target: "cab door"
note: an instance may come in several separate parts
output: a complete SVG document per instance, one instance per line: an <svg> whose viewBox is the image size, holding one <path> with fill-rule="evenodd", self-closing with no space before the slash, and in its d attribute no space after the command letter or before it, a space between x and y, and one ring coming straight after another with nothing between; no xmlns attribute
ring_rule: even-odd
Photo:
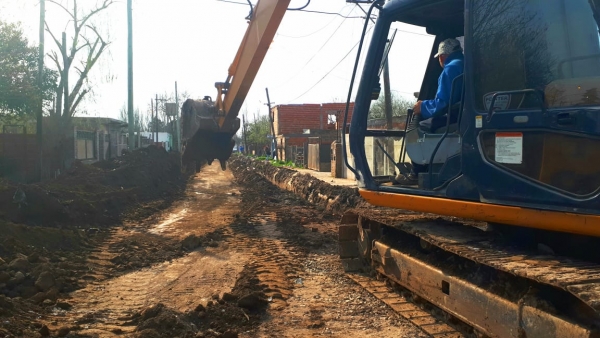
<svg viewBox="0 0 600 338"><path fill-rule="evenodd" d="M475 185L481 201L491 201L496 203L571 209L584 206L596 209L600 178L600 130L599 126L600 92L600 43L594 5L596 1L580 0L471 0L471 15L468 19L469 36L467 40L468 100L469 137L465 141L464 149L469 160L465 162L463 170Z"/></svg>

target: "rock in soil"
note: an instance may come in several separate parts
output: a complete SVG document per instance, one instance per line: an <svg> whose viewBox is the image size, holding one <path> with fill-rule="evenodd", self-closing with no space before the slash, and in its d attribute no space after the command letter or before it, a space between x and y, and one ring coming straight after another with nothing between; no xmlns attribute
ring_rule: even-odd
<svg viewBox="0 0 600 338"><path fill-rule="evenodd" d="M263 292L257 291L249 294L240 298L237 303L239 307L245 308L251 310L259 310L265 308L268 304L266 295Z"/></svg>
<svg viewBox="0 0 600 338"><path fill-rule="evenodd" d="M10 262L9 267L13 270L23 271L27 271L31 265L26 257L19 257L21 258L17 258Z"/></svg>
<svg viewBox="0 0 600 338"><path fill-rule="evenodd" d="M64 337L68 335L70 333L71 329L68 327L64 326L58 329L57 336L60 337Z"/></svg>
<svg viewBox="0 0 600 338"><path fill-rule="evenodd" d="M43 325L38 332L43 337L45 337L50 336L50 332L49 328L45 325Z"/></svg>
<svg viewBox="0 0 600 338"><path fill-rule="evenodd" d="M186 337L195 333L195 331L191 321L186 315L167 308L163 304L159 303L146 309L144 309L140 314L140 321L137 326L138 337Z"/></svg>
<svg viewBox="0 0 600 338"><path fill-rule="evenodd" d="M45 271L40 274L40 275L37 280L36 279L35 285L40 291L44 292L48 290L54 286L55 285L55 281L53 276L50 272L46 271Z"/></svg>
<svg viewBox="0 0 600 338"><path fill-rule="evenodd" d="M185 250L190 251L195 249L201 246L202 244L202 239L199 237L195 235L188 235L182 242L182 248Z"/></svg>
<svg viewBox="0 0 600 338"><path fill-rule="evenodd" d="M222 297L222 300L226 302L236 302L238 299L238 297L229 293L224 293Z"/></svg>
<svg viewBox="0 0 600 338"><path fill-rule="evenodd" d="M72 305L66 302L57 302L56 305L59 308L65 310L70 310L72 307Z"/></svg>

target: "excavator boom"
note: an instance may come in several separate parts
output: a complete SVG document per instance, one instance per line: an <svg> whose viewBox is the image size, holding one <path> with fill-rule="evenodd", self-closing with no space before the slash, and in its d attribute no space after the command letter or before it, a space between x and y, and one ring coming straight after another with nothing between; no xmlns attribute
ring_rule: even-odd
<svg viewBox="0 0 600 338"><path fill-rule="evenodd" d="M249 90L266 55L270 45L288 7L290 0L260 0L254 8L251 20L234 60L229 69L227 81L223 83L216 83L218 93L216 105L220 115L219 120L219 126L222 131L226 131L238 114Z"/></svg>
<svg viewBox="0 0 600 338"><path fill-rule="evenodd" d="M216 82L217 98L214 102L208 96L203 100L186 100L181 109L183 150L182 159L182 164L185 169L189 164L194 163L197 172L205 164L211 164L214 159L218 159L224 171L226 161L231 155L234 144L232 138L240 128L240 121L237 117L240 109L249 91L291 0L260 0L252 8L249 18L249 25L232 64L229 68L226 82Z"/></svg>

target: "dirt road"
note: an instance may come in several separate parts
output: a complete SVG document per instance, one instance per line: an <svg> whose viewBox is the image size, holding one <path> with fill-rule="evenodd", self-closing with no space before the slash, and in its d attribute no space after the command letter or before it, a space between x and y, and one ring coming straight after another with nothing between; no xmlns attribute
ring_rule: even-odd
<svg viewBox="0 0 600 338"><path fill-rule="evenodd" d="M345 276L337 259L336 218L313 207L289 193L280 190L258 177L234 177L230 171L222 172L218 166L207 167L190 182L184 198L158 217L116 228L107 236L107 240L88 257L88 286L70 294L70 299L60 301L43 314L40 321L51 334L76 337L218 337L307 337L320 336L345 337L425 337L424 333L404 320Z"/></svg>

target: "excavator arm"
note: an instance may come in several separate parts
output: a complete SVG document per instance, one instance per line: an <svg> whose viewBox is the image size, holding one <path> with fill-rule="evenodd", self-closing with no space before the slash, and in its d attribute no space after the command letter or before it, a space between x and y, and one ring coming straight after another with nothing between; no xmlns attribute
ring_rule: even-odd
<svg viewBox="0 0 600 338"><path fill-rule="evenodd" d="M237 52L233 62L229 68L226 82L216 82L217 97L214 103L208 96L203 100L186 100L181 109L181 133L184 146L182 157L182 164L184 168L195 161L195 168L197 172L205 164L211 164L214 159L219 159L223 171L227 160L231 155L234 144L233 137L240 127L240 121L237 117L240 110L279 26L291 0L259 0L252 10L247 30Z"/></svg>
<svg viewBox="0 0 600 338"><path fill-rule="evenodd" d="M229 69L227 81L215 83L218 92L216 106L219 113L219 129L225 133L235 127L234 121L237 117L248 92L264 59L291 0L260 0L254 8L249 25L234 60Z"/></svg>

